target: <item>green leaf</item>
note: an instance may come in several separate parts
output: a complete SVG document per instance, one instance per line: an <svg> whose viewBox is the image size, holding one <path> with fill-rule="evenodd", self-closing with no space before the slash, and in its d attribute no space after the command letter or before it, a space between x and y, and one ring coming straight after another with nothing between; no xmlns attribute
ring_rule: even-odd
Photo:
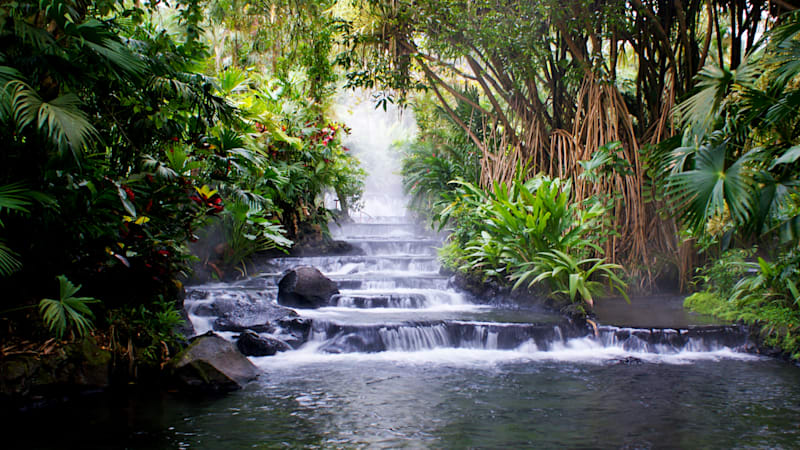
<svg viewBox="0 0 800 450"><path fill-rule="evenodd" d="M39 304L39 309L45 323L51 331L59 338L63 338L68 328L73 327L77 336L85 336L93 327L91 319L93 315L88 305L100 301L96 299L87 297L73 297L80 289L80 285L76 286L63 275L57 277L59 284L59 299L42 299Z"/></svg>
<svg viewBox="0 0 800 450"><path fill-rule="evenodd" d="M800 145L796 145L786 150L782 156L773 161L769 168L771 170L776 166L780 164L792 164L800 158Z"/></svg>

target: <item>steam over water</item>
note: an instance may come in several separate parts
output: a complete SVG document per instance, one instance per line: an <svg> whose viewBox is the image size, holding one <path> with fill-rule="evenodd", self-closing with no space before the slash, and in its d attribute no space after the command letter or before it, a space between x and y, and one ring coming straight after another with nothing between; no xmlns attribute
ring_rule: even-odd
<svg viewBox="0 0 800 450"><path fill-rule="evenodd" d="M343 143L362 161L362 166L367 172L367 176L363 209L354 215L366 218L374 217L401 216L405 214L406 199L403 192L402 179L399 174L401 167L401 155L391 146L396 142L412 139L416 132L416 124L410 111L403 111L389 103L385 112L381 109L376 109L371 95L362 91L344 95L335 110L337 117L353 130Z"/></svg>

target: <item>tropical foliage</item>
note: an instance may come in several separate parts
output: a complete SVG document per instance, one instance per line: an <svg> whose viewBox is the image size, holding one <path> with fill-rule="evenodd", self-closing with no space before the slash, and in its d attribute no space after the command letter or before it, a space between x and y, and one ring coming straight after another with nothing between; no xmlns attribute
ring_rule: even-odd
<svg viewBox="0 0 800 450"><path fill-rule="evenodd" d="M687 299L687 307L760 326L767 344L779 347L796 358L800 358L800 337L796 330L800 314L800 293L797 286L800 263L797 253L800 236L800 170L800 86L800 66L797 62L800 57L800 14L795 12L765 36L756 48L735 71L712 66L700 71L697 92L679 106L684 132L682 144L671 153L668 187L677 201L676 214L709 253L724 252L723 262L738 254L733 248L739 246L747 248L757 241L761 243L761 255L754 262L751 257L723 265L719 262L711 262L702 281L704 291ZM732 277L738 280L735 284L727 280Z"/></svg>
<svg viewBox="0 0 800 450"><path fill-rule="evenodd" d="M329 191L339 195L341 205L357 207L363 183L363 170L340 143L347 128L328 117L326 107L335 79L329 55L334 21L317 3L299 6L289 2L279 8L303 13L268 26L272 37L283 39L291 28L298 46L291 54L277 55L271 46L261 59L249 60L243 57L250 49L215 41L215 32L224 33L244 23L255 28L271 11L251 11L250 21L230 16L229 4L185 0L174 4L60 0L36 1L0 2L0 126L6 144L0 155L0 284L7 309L40 303L44 321L57 337L87 334L94 325L122 353L138 347L151 363L169 354L160 347L177 343L173 334L182 285L194 268L210 267L214 276L229 276L234 266L244 272L246 259L255 252L289 248L312 223L320 231L336 212L325 210L322 197ZM62 296L54 300L42 281L59 275ZM78 288L68 280L81 280L86 297L73 297ZM206 23L206 7L216 11ZM89 309L89 298L103 299Z"/></svg>
<svg viewBox="0 0 800 450"><path fill-rule="evenodd" d="M618 277L620 266L606 262L604 258L592 255L602 255L602 237L600 232L605 207L597 201L576 202L572 194L571 182L537 175L524 182L519 175L511 185L497 183L487 192L468 182L455 179L456 190L442 195L451 201L435 219L442 224L453 221L459 232L453 234L448 250L449 258L459 264L457 269L506 282L513 282L514 289L523 286L531 287L543 282L547 284L551 296L584 312L584 304L591 310L596 295L606 293L607 288L615 289L624 296L626 284Z"/></svg>

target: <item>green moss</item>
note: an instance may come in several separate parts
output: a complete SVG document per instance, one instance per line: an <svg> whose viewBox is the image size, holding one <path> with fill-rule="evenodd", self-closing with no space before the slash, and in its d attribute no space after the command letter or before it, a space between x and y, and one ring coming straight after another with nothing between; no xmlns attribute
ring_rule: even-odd
<svg viewBox="0 0 800 450"><path fill-rule="evenodd" d="M759 328L762 341L764 345L781 349L794 359L800 359L800 311L794 305L788 304L778 297L756 292L742 298L725 298L713 291L706 291L693 294L685 299L684 306L691 311L703 314L709 314L722 319L742 322Z"/></svg>
<svg viewBox="0 0 800 450"><path fill-rule="evenodd" d="M684 307L694 312L705 314L718 316L725 311L725 304L726 300L714 292L705 291L695 293L687 297L684 301Z"/></svg>

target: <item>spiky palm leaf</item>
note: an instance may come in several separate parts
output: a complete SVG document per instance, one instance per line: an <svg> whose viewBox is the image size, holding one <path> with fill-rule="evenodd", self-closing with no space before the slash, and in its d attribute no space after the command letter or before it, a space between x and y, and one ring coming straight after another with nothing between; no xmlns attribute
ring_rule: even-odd
<svg viewBox="0 0 800 450"><path fill-rule="evenodd" d="M147 68L145 64L115 35L109 32L107 25L93 18L77 26L77 33L81 38L81 43L87 47L98 56L122 78L138 77L144 74Z"/></svg>
<svg viewBox="0 0 800 450"><path fill-rule="evenodd" d="M22 213L27 213L29 212L28 208L33 202L30 189L26 188L22 183L13 183L0 186L0 215L5 211L14 211ZM4 226L2 221L0 218L0 227Z"/></svg>

